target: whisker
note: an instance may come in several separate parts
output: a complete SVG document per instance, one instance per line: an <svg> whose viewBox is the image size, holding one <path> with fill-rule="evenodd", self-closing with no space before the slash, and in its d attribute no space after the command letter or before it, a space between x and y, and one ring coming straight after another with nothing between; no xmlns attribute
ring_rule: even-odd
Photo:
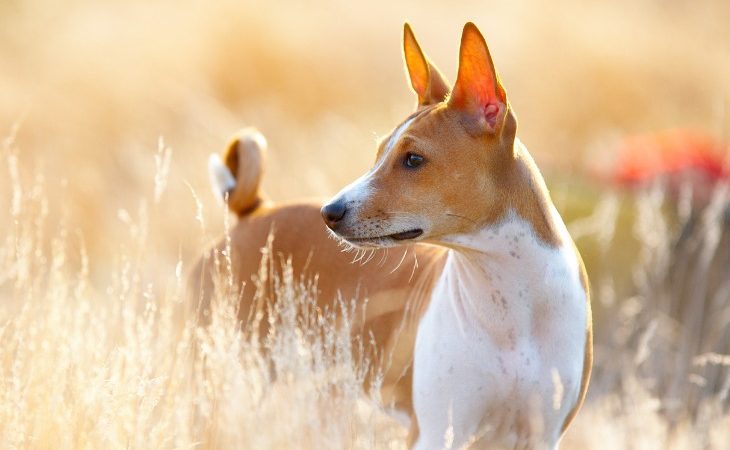
<svg viewBox="0 0 730 450"><path fill-rule="evenodd" d="M365 252L363 249L357 248L355 257L352 262L352 264L355 264L359 263L362 259L365 253Z"/></svg>
<svg viewBox="0 0 730 450"><path fill-rule="evenodd" d="M412 272L409 278L408 283L409 285L413 278L417 268L418 268L417 253L414 249L413 253L414 259L414 263L413 267Z"/></svg>
<svg viewBox="0 0 730 450"><path fill-rule="evenodd" d="M379 267L382 267L387 259L389 248L386 247L384 252L382 252L382 256L378 264Z"/></svg>
<svg viewBox="0 0 730 450"><path fill-rule="evenodd" d="M399 263L398 264L390 273L391 274L398 270L401 265L403 262L407 254L408 250L408 248L406 248L402 257Z"/></svg>
<svg viewBox="0 0 730 450"><path fill-rule="evenodd" d="M372 249L369 256L363 264L364 265L371 261L375 254L376 249Z"/></svg>

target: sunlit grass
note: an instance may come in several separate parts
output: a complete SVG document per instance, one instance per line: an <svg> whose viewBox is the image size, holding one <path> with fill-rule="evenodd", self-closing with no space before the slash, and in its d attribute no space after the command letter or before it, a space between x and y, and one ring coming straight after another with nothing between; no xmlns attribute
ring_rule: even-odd
<svg viewBox="0 0 730 450"><path fill-rule="evenodd" d="M128 237L121 241L105 286L90 279L88 269L96 263L87 256L82 235L66 229L65 219L47 214L49 195L40 174L25 185L11 141L4 147L3 171L9 175L12 189L2 194L12 206L3 227L7 230L0 252L0 295L0 442L8 448L404 448L406 430L382 411L376 399L361 388L370 366L353 344L347 318L352 311L349 300L330 311L317 310L313 282L296 277L288 263L276 268L264 249L256 301L268 314L253 314L243 327L237 316L237 297L225 251L216 257L220 272L210 324L201 327L185 298L185 261L157 269L153 278L146 273L153 246L149 243L150 230L165 223L155 223L167 181L170 149L160 144L154 186L148 199L141 199L136 215L120 210L119 217L128 227ZM727 411L730 367L728 352L728 278L718 284L700 285L723 267L712 261L725 257L727 193L719 189L713 204L674 223L666 218L666 202L659 187L633 198L604 197L596 207L595 215L571 226L581 245L595 244L607 258L623 229L610 230L619 215L618 201L630 210L637 256L631 286L614 286L610 264L596 268L594 293L597 315L596 363L589 400L566 437L564 448L723 448L730 437L730 415ZM676 233L692 219L701 222L678 244ZM672 269L697 252L705 263ZM255 323L267 316L272 330L262 337ZM699 283L691 288L676 285L678 279ZM202 221L198 233L207 234Z"/></svg>
<svg viewBox="0 0 730 450"><path fill-rule="evenodd" d="M186 276L196 256L235 221L211 201L204 166L209 152L218 151L231 133L248 124L261 128L272 146L263 188L275 200L334 193L371 165L377 138L409 114L414 100L404 80L399 41L402 21L411 21L425 51L453 82L460 26L469 19L483 30L520 122L520 135L545 172L555 201L587 263L593 289L596 343L594 375L586 404L565 438L564 449L724 449L730 441L730 240L727 191L720 187L709 205L691 207L686 196L674 199L661 188L621 192L587 180L585 166L610 167L613 145L627 134L681 126L695 126L714 136L726 136L730 72L728 2L502 2L377 2L261 3L235 1L178 3L147 1L110 2L29 0L0 2L0 422L0 448L403 448L406 430L386 416L360 384L372 366L351 341L346 317L352 299L344 299L337 311L315 312L312 285L284 268L263 264L261 306L276 301L274 333L260 336L237 323L235 291L222 253L211 327L199 327L186 299Z"/></svg>
<svg viewBox="0 0 730 450"><path fill-rule="evenodd" d="M353 352L348 320L351 309L347 300L336 311L317 310L312 282L295 277L289 263L277 269L269 259L263 258L258 289L270 296L256 299L268 312L270 332L259 337L255 324L263 315L254 316L243 334L237 314L237 297L233 291L224 263L210 325L201 327L185 302L183 263L162 269L161 283L145 282L143 261L147 257L145 219L121 214L130 227L130 238L121 244L109 286L94 286L87 275L90 262L81 244L83 236L73 236L60 222L41 213L48 196L40 183L25 187L15 181L13 192L17 200L2 247L0 337L0 438L3 448L351 448L402 447L404 431L377 408L377 402L364 395L361 385L370 367ZM4 160L4 171L16 171L13 154ZM157 178L158 194L165 187L162 178ZM154 209L155 201L140 203ZM55 231L46 235L48 222Z"/></svg>

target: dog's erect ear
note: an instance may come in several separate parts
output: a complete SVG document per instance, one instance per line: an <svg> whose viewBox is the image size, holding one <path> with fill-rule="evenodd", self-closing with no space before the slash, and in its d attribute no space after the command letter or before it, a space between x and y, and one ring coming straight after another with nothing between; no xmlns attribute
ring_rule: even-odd
<svg viewBox="0 0 730 450"><path fill-rule="evenodd" d="M449 91L448 83L439 71L428 59L422 51L408 23L404 24L403 46L404 58L412 87L418 97L418 106L428 105L440 102L444 100Z"/></svg>
<svg viewBox="0 0 730 450"><path fill-rule="evenodd" d="M457 80L448 102L449 107L463 111L472 116L480 128L483 127L486 131L494 133L500 128L504 121L507 105L506 94L500 82L496 72L485 40L475 25L469 21L464 27L461 42Z"/></svg>

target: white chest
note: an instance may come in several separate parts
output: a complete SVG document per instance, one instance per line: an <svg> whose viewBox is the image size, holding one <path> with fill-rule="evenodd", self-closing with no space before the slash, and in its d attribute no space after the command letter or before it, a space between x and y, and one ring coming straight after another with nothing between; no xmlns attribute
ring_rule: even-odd
<svg viewBox="0 0 730 450"><path fill-rule="evenodd" d="M538 242L524 222L514 219L499 225L497 229L483 230L479 235L460 238L475 241L494 240L489 253L451 251L442 275L434 289L430 305L419 325L414 360L414 405L420 433L416 448L459 447L466 443L482 439L489 444L488 448L511 448L525 446L536 448L552 448L558 440L563 422L578 398L583 366L586 318L586 297L580 281L576 258L571 249L550 248Z"/></svg>

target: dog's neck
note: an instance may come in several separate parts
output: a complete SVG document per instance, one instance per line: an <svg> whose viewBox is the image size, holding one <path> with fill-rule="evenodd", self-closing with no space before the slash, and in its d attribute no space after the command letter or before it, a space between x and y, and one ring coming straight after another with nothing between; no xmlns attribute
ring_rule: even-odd
<svg viewBox="0 0 730 450"><path fill-rule="evenodd" d="M451 253L458 255L458 259L464 264L479 267L483 273L488 273L498 277L502 274L510 274L516 277L520 277L533 272L538 272L544 269L546 264L546 254L561 252L562 246L556 247L542 241L529 222L510 209L501 220L471 233L444 237L441 244L451 249ZM564 229L564 225L554 209L549 213L554 224L558 227Z"/></svg>
<svg viewBox="0 0 730 450"><path fill-rule="evenodd" d="M541 240L531 223L516 213L514 209L509 209L505 215L497 222L483 227L473 232L448 236L441 239L440 244L445 246L475 262L496 262L509 265L513 263L523 266L530 263L529 253L537 248L548 249L556 249L556 247ZM509 271L506 267L503 271Z"/></svg>
<svg viewBox="0 0 730 450"><path fill-rule="evenodd" d="M514 258L515 253L531 253L527 246L560 248L565 242L570 242L570 238L562 219L553 205L541 174L528 151L518 138L514 140L515 161L511 169L515 175L509 178L517 181L510 185L512 200L508 202L501 216L495 222L484 224L474 231L443 237L437 243L462 253L470 259L487 261L498 260L504 262L515 260L519 263L521 258ZM521 266L530 262L521 260Z"/></svg>
<svg viewBox="0 0 730 450"><path fill-rule="evenodd" d="M487 330L495 344L506 349L513 349L522 338L535 336L539 330L535 323L535 308L541 308L560 288L561 279L566 283L577 276L577 259L564 246L554 247L542 242L529 223L511 210L501 221L470 234L452 236L445 239L443 244L450 248L446 264L441 275L440 291L434 301L449 301L463 334L475 329Z"/></svg>
<svg viewBox="0 0 730 450"><path fill-rule="evenodd" d="M465 321L478 320L484 328L500 329L499 322L508 319L514 323L522 322L526 325L530 314L524 314L526 308L551 296L550 287L545 285L546 276L556 279L577 272L577 258L565 244L570 241L567 229L550 199L541 176L530 156L520 142L515 141L515 150L517 157L515 169L525 180L521 194L523 200L527 198L532 206L531 214L521 214L517 208L509 206L498 220L471 232L443 237L438 243L450 249L447 263L442 276L445 286L449 291L448 297ZM547 229L550 240L545 239Z"/></svg>

